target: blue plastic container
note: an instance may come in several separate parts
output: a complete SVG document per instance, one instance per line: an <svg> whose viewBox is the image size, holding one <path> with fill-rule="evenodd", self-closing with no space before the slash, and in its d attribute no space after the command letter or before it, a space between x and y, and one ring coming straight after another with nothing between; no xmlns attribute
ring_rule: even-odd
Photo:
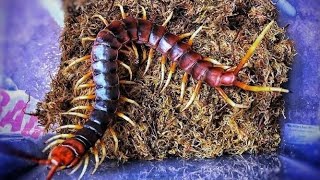
<svg viewBox="0 0 320 180"><path fill-rule="evenodd" d="M295 45L297 52L287 86L293 93L285 95L286 103L286 118L282 120L282 142L278 152L271 154L235 156L225 156L214 159L191 160L169 159L162 161L133 161L123 164L106 160L94 175L86 174L83 179L101 179L105 178L112 179L320 179L320 95L320 42L320 1L316 0L305 1L301 0L273 0L279 11L278 23L283 27L289 24L288 31L288 36L295 41ZM32 0L25 2L18 0L5 0L0 2L0 111L0 120L5 114L11 117L12 121L0 122L0 179L44 179L48 172L46 167L38 166L31 162L5 154L4 149L16 148L31 154L40 154L40 150L43 146L43 137L36 140L25 136L37 137L42 135L38 128L30 118L27 124L21 112L24 103L28 98L27 94L20 90L24 90L33 97L32 101L44 98L44 92L49 90L50 77L58 68L60 56L58 39L63 25L63 15L59 7L58 1L44 0ZM77 178L79 174L69 175L64 171L58 172L54 179L64 179ZM12 101L16 105L13 111L6 109ZM3 134L9 129L24 136L13 134ZM34 103L26 109L34 109ZM24 128L14 129L17 124Z"/></svg>

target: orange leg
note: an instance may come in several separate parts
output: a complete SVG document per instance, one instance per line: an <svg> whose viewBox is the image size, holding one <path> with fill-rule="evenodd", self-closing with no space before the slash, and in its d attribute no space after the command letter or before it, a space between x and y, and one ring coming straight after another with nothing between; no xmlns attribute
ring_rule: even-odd
<svg viewBox="0 0 320 180"><path fill-rule="evenodd" d="M289 91L289 90L281 88L275 87L258 86L251 86L239 81L235 81L234 84L235 86L240 87L240 88L248 91L261 92L261 91L266 92L281 92L288 93Z"/></svg>
<svg viewBox="0 0 320 180"><path fill-rule="evenodd" d="M242 108L247 108L249 107L241 104L237 104L230 99L223 90L219 87L215 87L215 88L219 93L225 101L233 107Z"/></svg>
<svg viewBox="0 0 320 180"><path fill-rule="evenodd" d="M249 59L250 59L253 54L255 50L258 46L262 40L265 35L271 27L274 22L275 21L271 21L264 29L251 46L244 57L242 58L240 62L236 68L233 72L235 75L238 74L238 73Z"/></svg>

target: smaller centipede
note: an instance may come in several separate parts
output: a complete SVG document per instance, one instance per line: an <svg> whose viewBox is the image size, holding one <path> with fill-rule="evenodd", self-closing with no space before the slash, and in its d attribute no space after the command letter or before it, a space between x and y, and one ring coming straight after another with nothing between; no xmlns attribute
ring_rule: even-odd
<svg viewBox="0 0 320 180"><path fill-rule="evenodd" d="M138 55L136 44L144 44L150 48L147 59L147 63L144 74L147 73L156 50L161 54L161 75L160 84L163 85L160 93L166 90L177 67L180 67L184 72L181 85L180 103L183 100L189 76L198 81L192 96L183 109L182 111L186 110L193 102L200 92L201 86L203 82L216 89L223 99L230 105L237 108L247 108L248 106L242 104L238 104L231 100L220 86L236 86L242 89L250 91L261 91L268 92L275 91L287 93L286 89L274 87L250 86L238 80L236 76L250 58L274 22L273 20L265 27L236 67L231 67L224 65L209 57L204 57L192 49L192 45L195 37L201 31L202 25L195 32L182 34L178 36L167 31L165 27L173 16L172 12L162 25L158 25L148 20L145 9L142 6L143 18L127 17L121 5L119 5L121 13L122 19L109 22L99 14L92 17L101 19L106 27L98 33L96 37L86 37L81 39L82 45L87 41L93 41L91 54L77 59L72 62L64 69L64 73L68 72L72 66L85 61L91 61L91 70L75 83L74 93L83 88L94 88L94 93L76 97L72 102L83 100L87 100L94 99L94 105L77 106L62 114L63 115L73 115L89 120L83 125L64 125L55 130L68 129L75 129L76 133L65 134L61 134L54 136L47 141L48 145L44 150L52 149L47 159L37 161L41 164L45 164L51 166L47 179L51 179L58 169L74 168L71 173L77 171L83 163L84 165L79 178L83 176L88 166L89 160L89 150L94 154L95 164L93 174L106 157L106 149L105 144L101 139L108 129L113 136L115 143L115 152L117 148L117 138L115 133L111 126L117 116L123 118L135 127L135 122L128 117L122 112L118 112L118 106L120 101L134 104L140 106L134 100L121 96L119 89L120 84L133 84L131 68L122 61L118 60L118 53L124 49L132 50L137 57ZM130 76L130 81L123 80L119 80L118 71L119 65L127 69ZM164 82L165 66L168 58L171 62L168 77ZM84 110L91 111L90 115L80 113L76 110ZM102 156L99 160L98 149L99 145L102 150ZM91 77L93 82L86 83ZM187 43L182 40L189 37Z"/></svg>

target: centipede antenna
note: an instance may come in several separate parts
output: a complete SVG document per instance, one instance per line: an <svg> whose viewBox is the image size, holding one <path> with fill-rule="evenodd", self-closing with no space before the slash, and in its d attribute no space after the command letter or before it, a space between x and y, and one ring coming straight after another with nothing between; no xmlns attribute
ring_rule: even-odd
<svg viewBox="0 0 320 180"><path fill-rule="evenodd" d="M235 75L238 74L238 73L243 67L246 62L250 59L254 52L257 47L258 47L262 40L265 35L271 27L273 25L274 21L273 19L263 30L251 46L245 55L241 60L237 67L236 68L233 72Z"/></svg>
<svg viewBox="0 0 320 180"><path fill-rule="evenodd" d="M57 170L59 166L60 165L56 165L52 166L46 178L48 180L52 179L52 178L54 174Z"/></svg>
<svg viewBox="0 0 320 180"><path fill-rule="evenodd" d="M261 92L261 91L266 92L278 92L289 93L289 90L281 88L275 87L259 86L251 86L239 81L235 81L234 84L236 86L240 88L248 91Z"/></svg>
<svg viewBox="0 0 320 180"><path fill-rule="evenodd" d="M220 87L215 87L215 88L226 102L233 107L242 108L247 108L250 107L242 104L238 104L232 101Z"/></svg>
<svg viewBox="0 0 320 180"><path fill-rule="evenodd" d="M129 117L125 115L121 112L116 112L116 115L121 118L125 120L131 124L132 126L136 126L136 123L129 118Z"/></svg>
<svg viewBox="0 0 320 180"><path fill-rule="evenodd" d="M79 85L76 89L77 90L84 88L88 88L95 87L95 83L86 83L88 84L83 84Z"/></svg>
<svg viewBox="0 0 320 180"><path fill-rule="evenodd" d="M187 44L191 46L193 43L193 41L196 36L201 30L203 27L204 26L200 26L191 36L190 39L189 39Z"/></svg>
<svg viewBox="0 0 320 180"><path fill-rule="evenodd" d="M83 177L84 174L87 169L89 162L89 157L87 153L84 158L84 165L81 173L78 179L79 180Z"/></svg>
<svg viewBox="0 0 320 180"><path fill-rule="evenodd" d="M192 94L192 95L186 106L180 111L182 111L186 110L193 102L198 95L199 94L202 83L202 81L198 81L198 82L193 93Z"/></svg>
<svg viewBox="0 0 320 180"><path fill-rule="evenodd" d="M181 40L192 35L194 33L189 32L187 33L185 33L178 36L179 40Z"/></svg>
<svg viewBox="0 0 320 180"><path fill-rule="evenodd" d="M154 54L154 49L151 48L148 54L148 56L146 68L143 74L144 75L145 75L150 67L151 63L152 63L152 59Z"/></svg>
<svg viewBox="0 0 320 180"><path fill-rule="evenodd" d="M56 135L50 138L45 142L46 144L54 140L64 138L71 138L75 136L72 134L59 134L57 135Z"/></svg>
<svg viewBox="0 0 320 180"><path fill-rule="evenodd" d="M113 128L111 128L113 127L109 128L109 130L113 138L115 144L114 149L114 154L117 154L118 152L118 139L116 134Z"/></svg>
<svg viewBox="0 0 320 180"><path fill-rule="evenodd" d="M181 88L180 98L179 99L180 103L184 102L183 101L183 98L185 93L186 85L188 81L188 73L185 72L182 79Z"/></svg>
<svg viewBox="0 0 320 180"><path fill-rule="evenodd" d="M64 113L59 113L62 115L70 115L80 117L86 119L90 118L88 117L90 116L81 113L75 112L66 112Z"/></svg>
<svg viewBox="0 0 320 180"><path fill-rule="evenodd" d="M79 96L75 98L71 101L72 103L79 100L88 100L96 98L95 97L95 95L91 94L89 95Z"/></svg>
<svg viewBox="0 0 320 180"><path fill-rule="evenodd" d="M173 11L171 11L169 15L166 19L164 23L161 25L165 27L171 19L173 15Z"/></svg>
<svg viewBox="0 0 320 180"><path fill-rule="evenodd" d="M121 13L122 19L125 19L126 17L126 12L125 14L124 9L122 5L118 4L119 5L115 5L119 7Z"/></svg>
<svg viewBox="0 0 320 180"><path fill-rule="evenodd" d="M92 152L94 156L95 160L95 167L91 174L94 174L97 169L99 166L99 158L98 151L96 147L93 147Z"/></svg>
<svg viewBox="0 0 320 180"><path fill-rule="evenodd" d="M77 106L75 107L70 109L68 112L70 112L78 110L86 110L90 111L94 109L93 108L92 106Z"/></svg>
<svg viewBox="0 0 320 180"><path fill-rule="evenodd" d="M206 61L207 61L215 65L213 66L215 67L219 67L225 69L229 69L230 67L231 66L224 65L220 63L220 62L215 59L208 57L206 57L201 60Z"/></svg>
<svg viewBox="0 0 320 180"><path fill-rule="evenodd" d="M66 140L60 139L58 139L48 144L42 151L43 152L45 152L52 147L58 144L60 144Z"/></svg>
<svg viewBox="0 0 320 180"><path fill-rule="evenodd" d="M91 18L98 18L106 25L104 26L108 26L109 23L108 22L104 17L98 14L94 14Z"/></svg>
<svg viewBox="0 0 320 180"><path fill-rule="evenodd" d="M92 78L92 72L91 71L87 73L77 81L74 87L74 94L76 94L76 90L77 90L79 85L83 82L90 78L91 76Z"/></svg>
<svg viewBox="0 0 320 180"><path fill-rule="evenodd" d="M81 43L84 48L86 42L89 41L95 41L96 38L94 37L83 37L85 38L81 38Z"/></svg>
<svg viewBox="0 0 320 180"><path fill-rule="evenodd" d="M132 48L135 55L136 59L139 59L139 54L136 46L133 42L132 44Z"/></svg>
<svg viewBox="0 0 320 180"><path fill-rule="evenodd" d="M119 83L122 84L130 85L137 84L133 81L121 80L120 80Z"/></svg>
<svg viewBox="0 0 320 180"><path fill-rule="evenodd" d="M130 78L130 82L131 81L133 76L132 73L130 66L119 60L118 59L119 64L124 67L124 68L128 70Z"/></svg>
<svg viewBox="0 0 320 180"><path fill-rule="evenodd" d="M79 163L75 166L71 172L69 173L70 175L75 173L81 166L82 165L84 160L82 158Z"/></svg>
<svg viewBox="0 0 320 180"><path fill-rule="evenodd" d="M76 64L87 60L91 58L91 55L87 55L85 56L84 56L73 61L64 69L63 73L66 73L72 66Z"/></svg>
<svg viewBox="0 0 320 180"><path fill-rule="evenodd" d="M167 60L166 56L162 55L161 58L161 75L159 87L163 87L162 86L164 80L165 74L165 65Z"/></svg>
<svg viewBox="0 0 320 180"><path fill-rule="evenodd" d="M73 129L78 130L83 128L84 127L80 125L76 125L70 124L72 125L64 125L56 128L56 131L63 129Z"/></svg>
<svg viewBox="0 0 320 180"><path fill-rule="evenodd" d="M119 100L123 102L126 102L136 105L137 107L141 107L137 102L133 100L123 96L121 96Z"/></svg>
<svg viewBox="0 0 320 180"><path fill-rule="evenodd" d="M161 93L164 91L169 84L173 74L175 72L177 64L176 62L173 62L170 68L169 72L168 77L165 84L163 88L160 92Z"/></svg>
<svg viewBox="0 0 320 180"><path fill-rule="evenodd" d="M106 151L106 144L105 143L100 141L100 144L102 152L101 158L99 164L101 164L104 160L105 159L107 154Z"/></svg>

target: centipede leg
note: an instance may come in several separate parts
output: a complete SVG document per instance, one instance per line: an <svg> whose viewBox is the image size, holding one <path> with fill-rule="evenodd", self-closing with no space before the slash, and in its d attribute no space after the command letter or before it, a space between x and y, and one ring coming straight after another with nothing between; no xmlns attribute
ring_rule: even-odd
<svg viewBox="0 0 320 180"><path fill-rule="evenodd" d="M104 142L100 141L101 151L102 151L101 158L99 164L101 164L103 162L107 155L106 150L106 144Z"/></svg>
<svg viewBox="0 0 320 180"><path fill-rule="evenodd" d="M241 69L242 69L244 65L250 58L253 54L255 50L261 42L263 38L268 31L271 27L274 22L273 19L263 30L251 46L245 55L241 60L237 67L236 68L233 72L236 76L240 70Z"/></svg>
<svg viewBox="0 0 320 180"><path fill-rule="evenodd" d="M95 167L91 174L94 174L97 169L99 166L99 158L98 151L96 147L93 147L92 150L92 154L94 155L95 163Z"/></svg>
<svg viewBox="0 0 320 180"><path fill-rule="evenodd" d="M77 90L85 88L89 88L97 86L94 84L96 83L91 82L91 83L82 84L77 87L76 90Z"/></svg>
<svg viewBox="0 0 320 180"><path fill-rule="evenodd" d="M117 154L118 152L118 142L119 142L116 134L113 128L109 128L109 132L110 132L114 142L115 143L114 148L114 154Z"/></svg>
<svg viewBox="0 0 320 180"><path fill-rule="evenodd" d="M130 76L130 80L132 80L132 75L133 77L132 72L130 66L119 60L117 60L121 66L122 66L126 69L128 70Z"/></svg>
<svg viewBox="0 0 320 180"><path fill-rule="evenodd" d="M181 88L180 98L179 99L180 103L184 102L183 101L183 99L185 92L186 87L188 80L188 73L185 72L182 79Z"/></svg>
<svg viewBox="0 0 320 180"><path fill-rule="evenodd" d="M121 96L119 100L123 102L126 102L136 105L137 107L141 107L137 102L133 100L123 96Z"/></svg>
<svg viewBox="0 0 320 180"><path fill-rule="evenodd" d="M165 27L171 19L173 15L173 10L166 19L164 23L161 25Z"/></svg>
<svg viewBox="0 0 320 180"><path fill-rule="evenodd" d="M79 163L75 166L69 174L70 174L70 175L75 173L81 166L82 165L84 160L82 158Z"/></svg>
<svg viewBox="0 0 320 180"><path fill-rule="evenodd" d="M73 129L78 130L83 128L84 127L80 125L76 125L70 124L72 125L64 125L56 128L56 131L63 129Z"/></svg>
<svg viewBox="0 0 320 180"><path fill-rule="evenodd" d="M75 98L71 101L72 103L79 100L90 100L95 98L95 95L91 94L87 95L81 96L79 96Z"/></svg>
<svg viewBox="0 0 320 180"><path fill-rule="evenodd" d="M86 42L89 41L95 41L96 38L94 37L83 37L85 38L81 38L81 43L84 48Z"/></svg>
<svg viewBox="0 0 320 180"><path fill-rule="evenodd" d="M160 60L161 64L161 75L159 87L163 87L162 86L164 80L165 74L165 65L167 60L166 56L162 55L161 58L161 62Z"/></svg>
<svg viewBox="0 0 320 180"><path fill-rule="evenodd" d="M261 92L261 91L266 92L279 92L288 93L289 91L289 90L281 88L275 87L259 86L251 86L239 81L235 81L234 84L236 86L240 88L248 91Z"/></svg>
<svg viewBox="0 0 320 180"><path fill-rule="evenodd" d="M132 44L132 48L135 55L137 61L139 59L139 55L136 45L134 43L130 43Z"/></svg>
<svg viewBox="0 0 320 180"><path fill-rule="evenodd" d="M186 106L180 111L182 111L186 110L193 102L198 95L199 94L202 83L202 81L198 81L198 82L193 93L192 94L192 95Z"/></svg>
<svg viewBox="0 0 320 180"><path fill-rule="evenodd" d="M169 72L168 77L164 86L160 92L161 93L164 91L169 84L173 74L175 72L177 64L176 62L173 62L171 66L170 65L170 69Z"/></svg>
<svg viewBox="0 0 320 180"><path fill-rule="evenodd" d="M240 104L237 104L230 99L223 90L219 87L215 87L215 88L219 93L225 101L233 107L242 108L248 108L248 106Z"/></svg>
<svg viewBox="0 0 320 180"><path fill-rule="evenodd" d="M108 26L109 23L108 22L104 17L98 14L94 14L91 18L98 18L106 25L104 26Z"/></svg>
<svg viewBox="0 0 320 180"><path fill-rule="evenodd" d="M75 136L72 134L59 134L57 135L56 135L50 138L45 142L46 144L54 140L64 138L71 138Z"/></svg>
<svg viewBox="0 0 320 180"><path fill-rule="evenodd" d="M73 63L71 63L65 68L63 72L64 74L74 65L81 62L85 61L90 60L91 56L92 55L87 55L85 56L84 56L73 61L71 62Z"/></svg>
<svg viewBox="0 0 320 180"><path fill-rule="evenodd" d="M215 66L213 67L217 67L227 70L225 69L229 69L232 67L225 65L221 64L220 62L214 59L209 57L202 58L204 59L202 60L207 61L213 64Z"/></svg>
<svg viewBox="0 0 320 180"><path fill-rule="evenodd" d="M142 6L140 6L142 10L142 18L143 20L147 20L147 16L145 8Z"/></svg>
<svg viewBox="0 0 320 180"><path fill-rule="evenodd" d="M131 124L132 126L136 126L136 123L129 118L129 117L125 115L121 112L116 112L116 115L121 118L125 120Z"/></svg>
<svg viewBox="0 0 320 180"><path fill-rule="evenodd" d="M122 19L125 19L126 17L126 12L125 14L124 9L122 5L118 4L119 5L115 5L119 7L121 13Z"/></svg>
<svg viewBox="0 0 320 180"><path fill-rule="evenodd" d="M187 44L191 46L193 43L193 41L196 36L201 30L203 26L200 26L191 36L187 43Z"/></svg>
<svg viewBox="0 0 320 180"><path fill-rule="evenodd" d="M133 81L121 80L120 80L119 83L122 84L130 85L137 84Z"/></svg>
<svg viewBox="0 0 320 180"><path fill-rule="evenodd" d="M52 147L58 144L60 144L65 141L62 139L58 139L48 144L42 151L43 152L45 152Z"/></svg>
<svg viewBox="0 0 320 180"><path fill-rule="evenodd" d="M70 112L78 110L85 110L89 111L93 110L93 107L91 106L77 106L75 107L70 109L68 112Z"/></svg>
<svg viewBox="0 0 320 180"><path fill-rule="evenodd" d="M149 53L148 54L147 65L145 70L143 74L144 75L145 75L149 68L151 64L154 53L154 49L150 49Z"/></svg>
<svg viewBox="0 0 320 180"><path fill-rule="evenodd" d="M70 115L80 117L86 119L90 118L89 117L88 115L82 113L74 112L65 112L63 113L59 113L62 115Z"/></svg>
<svg viewBox="0 0 320 180"><path fill-rule="evenodd" d="M78 86L83 82L87 80L91 77L92 77L92 72L89 72L86 74L77 81L74 87L74 93L75 95L77 88L78 90Z"/></svg>
<svg viewBox="0 0 320 180"><path fill-rule="evenodd" d="M89 162L89 156L87 153L84 157L84 165L81 173L78 179L79 180L83 177L84 174L87 169Z"/></svg>

